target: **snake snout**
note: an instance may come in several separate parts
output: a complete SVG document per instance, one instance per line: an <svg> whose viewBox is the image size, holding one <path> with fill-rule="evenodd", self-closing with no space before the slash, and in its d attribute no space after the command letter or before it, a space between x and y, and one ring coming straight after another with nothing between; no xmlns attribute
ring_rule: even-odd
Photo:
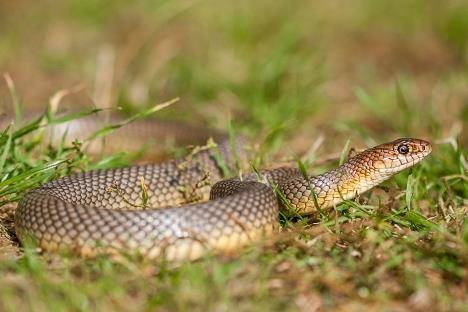
<svg viewBox="0 0 468 312"><path fill-rule="evenodd" d="M373 168L382 173L389 174L394 174L419 162L432 152L432 146L430 142L424 140L412 138L402 138L389 143L386 143L369 150L369 155L364 155L362 156L372 158Z"/></svg>
<svg viewBox="0 0 468 312"><path fill-rule="evenodd" d="M422 157L423 158L429 155L432 151L432 146L430 142L424 140L418 139L414 139L417 140L417 147L419 152L421 153Z"/></svg>
<svg viewBox="0 0 468 312"><path fill-rule="evenodd" d="M418 159L420 160L429 155L432 151L432 146L430 142L424 140L412 138L403 138L405 139L400 139L393 142L393 149L399 157L400 159L403 158L410 162Z"/></svg>
<svg viewBox="0 0 468 312"><path fill-rule="evenodd" d="M387 156L385 155L387 167L389 169L392 171L397 172L404 169L414 165L419 162L427 156L432 152L432 146L430 142L424 140L412 138L403 138L394 141L388 144Z"/></svg>

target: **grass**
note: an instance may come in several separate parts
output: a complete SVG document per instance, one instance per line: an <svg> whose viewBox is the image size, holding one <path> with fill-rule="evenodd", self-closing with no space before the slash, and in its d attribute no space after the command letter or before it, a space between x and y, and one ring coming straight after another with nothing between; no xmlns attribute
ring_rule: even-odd
<svg viewBox="0 0 468 312"><path fill-rule="evenodd" d="M123 166L135 160L124 152L92 159L85 152L83 142L48 145L42 130L81 116L75 114L58 120L53 109L46 112L46 118L23 127L15 126L2 132L0 143L0 310L8 310L201 310L301 310L420 310L463 311L468 304L467 145L468 26L468 8L463 1L381 1L361 0L338 7L335 2L271 1L142 1L88 1L0 4L0 68L11 77L0 85L0 102L20 120L23 112L51 107L80 107L84 114L92 114L95 107L120 106L129 117L128 123L151 112L155 104L180 96L181 101L155 113L160 116L221 129L241 131L258 143L258 151L251 161L259 169L277 162L297 163L300 158L313 174L335 167L351 148L360 148L404 136L427 138L434 144L434 152L428 159L354 201L341 204L335 210L316 219L284 217L282 233L233 255L213 256L175 267L169 263L130 258L116 264L104 257L86 261L70 255L39 254L32 248L19 248L12 231L12 219L16 201L31 187L73 171ZM50 96L63 88L74 91L61 98ZM105 135L109 127L96 135Z"/></svg>

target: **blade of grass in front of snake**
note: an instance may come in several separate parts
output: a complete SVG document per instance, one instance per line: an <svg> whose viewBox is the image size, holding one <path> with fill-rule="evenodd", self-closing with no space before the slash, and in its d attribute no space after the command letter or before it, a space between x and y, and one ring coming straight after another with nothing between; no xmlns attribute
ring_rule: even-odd
<svg viewBox="0 0 468 312"><path fill-rule="evenodd" d="M268 183L268 184L276 195L281 203L284 207L288 213L288 215L284 214L283 209L280 209L279 213L281 217L286 221L288 216L296 216L302 218L302 217L297 211L291 204L290 202L280 189L278 185L276 184L271 184L271 182L270 181L266 181L258 169L254 164L251 164L252 171L253 171L257 178L257 181L261 183Z"/></svg>
<svg viewBox="0 0 468 312"><path fill-rule="evenodd" d="M284 208L287 208L285 209L280 209L279 213L286 221L288 217L292 217L290 216L296 217L302 220L303 220L304 217L298 212L296 208L292 206L290 202L281 190L278 185L273 185L273 190L275 194L276 194ZM286 209L287 215L282 212Z"/></svg>
<svg viewBox="0 0 468 312"><path fill-rule="evenodd" d="M146 184L145 180L143 176L141 176L140 179L141 194L139 195L141 196L143 209L147 208L147 205L149 201L148 188Z"/></svg>
<svg viewBox="0 0 468 312"><path fill-rule="evenodd" d="M325 217L324 216L323 212L318 203L317 196L314 191L313 186L311 183L309 175L307 171L307 169L303 162L299 159L297 162L299 170L304 179L308 182L308 188L311 192L311 196L315 207L319 213L321 217Z"/></svg>
<svg viewBox="0 0 468 312"><path fill-rule="evenodd" d="M258 181L260 182L264 182L262 181L263 179L260 172L256 166L252 163L251 162L251 167L256 176Z"/></svg>

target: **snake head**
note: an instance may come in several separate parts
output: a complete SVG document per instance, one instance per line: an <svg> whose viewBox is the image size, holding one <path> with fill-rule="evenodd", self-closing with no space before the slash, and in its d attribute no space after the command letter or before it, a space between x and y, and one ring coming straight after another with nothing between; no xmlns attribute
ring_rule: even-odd
<svg viewBox="0 0 468 312"><path fill-rule="evenodd" d="M363 153L365 154L369 153L368 157L371 158L372 166L382 172L389 174L393 174L412 166L419 162L432 152L432 147L430 143L421 139L409 138L401 138L392 142L381 144Z"/></svg>

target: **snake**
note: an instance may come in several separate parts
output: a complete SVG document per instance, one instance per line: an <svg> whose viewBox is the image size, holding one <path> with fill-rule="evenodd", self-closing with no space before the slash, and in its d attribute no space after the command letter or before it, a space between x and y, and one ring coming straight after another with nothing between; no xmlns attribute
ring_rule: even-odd
<svg viewBox="0 0 468 312"><path fill-rule="evenodd" d="M27 192L20 201L15 213L15 231L21 242L33 241L41 250L49 252L71 252L83 257L93 257L100 254L119 255L137 255L149 259L162 258L173 261L198 259L210 252L216 253L231 252L280 232L279 214L282 209L292 209L300 215L308 215L333 207L346 200L352 199L388 179L395 174L418 163L432 152L432 147L428 141L412 138L402 138L370 148L351 157L338 167L327 172L313 176L294 166L260 170L243 175L238 175L225 179L222 172L245 156L238 152L243 145L242 140L219 138L213 146L195 151L187 156L153 164L140 164L122 168L94 170L70 175L53 180ZM136 128L134 133L141 136L149 136ZM119 148L118 139L113 146ZM152 129L150 123L145 129Z"/></svg>

